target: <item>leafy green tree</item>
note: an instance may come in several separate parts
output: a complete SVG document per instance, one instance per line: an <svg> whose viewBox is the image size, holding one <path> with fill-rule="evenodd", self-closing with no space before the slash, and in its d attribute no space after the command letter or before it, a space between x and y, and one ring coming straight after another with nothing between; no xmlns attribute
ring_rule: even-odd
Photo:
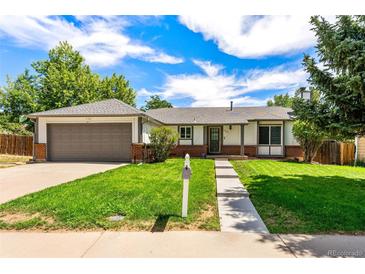
<svg viewBox="0 0 365 274"><path fill-rule="evenodd" d="M113 98L118 99L126 103L135 107L136 105L136 93L133 89L129 84L129 80L128 82L123 75L118 75L114 73L111 77L106 77L101 81L100 86L100 98L102 99L106 99Z"/></svg>
<svg viewBox="0 0 365 274"><path fill-rule="evenodd" d="M7 85L4 89L0 89L0 107L10 122L19 122L19 117L24 114L30 113L38 110L38 96L35 83L35 77L31 75L27 69L25 72L18 76L15 81L11 81L9 77L7 79Z"/></svg>
<svg viewBox="0 0 365 274"><path fill-rule="evenodd" d="M321 101L315 113L316 117L308 115L307 119L316 124L317 127L332 132L333 135L337 133L352 139L356 134L360 135L365 134L365 39L365 16L337 16L336 23L330 23L323 18L318 16L311 17L311 23L317 38L317 46L316 46L319 63L312 57L305 55L303 62L305 69L310 74L309 82L313 88L320 92Z"/></svg>
<svg viewBox="0 0 365 274"><path fill-rule="evenodd" d="M296 139L299 143L303 149L304 155L304 162L309 163L313 162L313 160L316 155L318 150L322 144L325 137L326 137L325 133L312 122L300 120L295 120L293 127L293 133Z"/></svg>
<svg viewBox="0 0 365 274"><path fill-rule="evenodd" d="M78 51L73 50L72 46L66 42L61 42L58 46L50 50L48 55L48 59L35 62L31 65L36 72L39 84L38 88L40 108L44 110L69 106L95 101L98 99L98 88L100 80L98 75L92 73L88 65L84 64L84 59Z"/></svg>
<svg viewBox="0 0 365 274"><path fill-rule="evenodd" d="M144 107L140 108L145 111L152 109L165 108L171 108L173 107L171 103L166 100L160 98L160 96L156 95L152 95L149 100L145 100L146 104Z"/></svg>
<svg viewBox="0 0 365 274"><path fill-rule="evenodd" d="M5 134L10 134L25 135L29 135L33 134L29 130L28 125L17 122L13 122L9 116L3 113L0 113L0 133Z"/></svg>
<svg viewBox="0 0 365 274"><path fill-rule="evenodd" d="M286 94L274 95L273 101L272 99L271 99L267 101L267 106L275 106L290 107L288 108L292 107L293 99L288 93Z"/></svg>
<svg viewBox="0 0 365 274"><path fill-rule="evenodd" d="M156 127L151 130L149 138L150 138L150 146L152 150L154 159L157 162L164 162L168 157L170 153L171 149L173 149L176 145L178 139L178 135L177 132L172 129L168 127Z"/></svg>
<svg viewBox="0 0 365 274"><path fill-rule="evenodd" d="M128 81L121 75L114 74L110 77L101 78L98 74L92 72L82 56L79 52L73 49L71 45L66 42L60 42L59 45L49 51L47 59L34 62L32 67L36 73L32 74L27 70L13 81L8 78L6 86L0 89L0 108L5 114L3 121L7 120L13 123L23 123L28 124L28 129L30 122L26 119L24 119L24 115L34 112L75 105L111 98L116 98L135 107L136 93L130 86Z"/></svg>
<svg viewBox="0 0 365 274"><path fill-rule="evenodd" d="M326 119L324 113L325 109L322 109L324 105L321 100L320 94L316 89L307 90L304 88L299 88L296 92L292 102L293 113L295 120L293 127L293 134L301 146L303 150L304 154L304 161L308 163L312 162L318 150L322 144L324 139L328 137L328 132L322 128L317 125L322 119ZM300 92L310 91L311 97L309 101L300 97Z"/></svg>

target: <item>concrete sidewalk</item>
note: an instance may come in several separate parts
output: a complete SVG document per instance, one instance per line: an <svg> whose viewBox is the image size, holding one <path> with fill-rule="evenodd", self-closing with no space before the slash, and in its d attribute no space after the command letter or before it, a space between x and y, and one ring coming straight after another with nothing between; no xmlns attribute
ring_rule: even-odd
<svg viewBox="0 0 365 274"><path fill-rule="evenodd" d="M159 233L143 232L51 232L47 233L39 232L0 232L0 258L41 258L45 257L52 258L74 258L87 257L108 258L112 257L125 258L258 258L284 258L307 257L365 257L365 236L321 235L285 235L246 233L179 231Z"/></svg>
<svg viewBox="0 0 365 274"><path fill-rule="evenodd" d="M268 229L257 212L254 206L249 198L249 194L240 181L239 177L230 162L226 159L220 159L215 159L215 168L217 191L218 208L219 212L221 231L226 232L244 232L265 233L269 233Z"/></svg>
<svg viewBox="0 0 365 274"><path fill-rule="evenodd" d="M140 257L155 258L203 258L214 257L218 258L231 257L242 257L246 258L255 257L293 257L293 255L278 236L272 235L267 235L263 236L259 234L249 233L245 234L239 233L205 232L193 232L186 231L182 232L164 232L160 233L142 232L66 232L62 233L54 232L45 233L31 232L0 232L0 257L73 257L96 257L107 258L111 257L134 258Z"/></svg>

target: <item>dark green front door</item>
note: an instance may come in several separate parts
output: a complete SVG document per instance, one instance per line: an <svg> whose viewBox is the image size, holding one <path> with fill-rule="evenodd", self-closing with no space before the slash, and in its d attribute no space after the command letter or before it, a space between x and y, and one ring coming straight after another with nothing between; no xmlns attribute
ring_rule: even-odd
<svg viewBox="0 0 365 274"><path fill-rule="evenodd" d="M220 127L209 127L209 153L219 153L220 151Z"/></svg>

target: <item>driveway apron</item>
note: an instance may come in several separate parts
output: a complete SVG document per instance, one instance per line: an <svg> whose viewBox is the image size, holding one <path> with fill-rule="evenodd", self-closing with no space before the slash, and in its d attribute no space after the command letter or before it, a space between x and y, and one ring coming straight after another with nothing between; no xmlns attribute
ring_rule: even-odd
<svg viewBox="0 0 365 274"><path fill-rule="evenodd" d="M1 169L0 170L0 204L28 194L34 192L53 186L68 182L80 178L88 176L93 174L102 172L122 166L127 164L117 163L80 163L48 162L46 163L31 164Z"/></svg>

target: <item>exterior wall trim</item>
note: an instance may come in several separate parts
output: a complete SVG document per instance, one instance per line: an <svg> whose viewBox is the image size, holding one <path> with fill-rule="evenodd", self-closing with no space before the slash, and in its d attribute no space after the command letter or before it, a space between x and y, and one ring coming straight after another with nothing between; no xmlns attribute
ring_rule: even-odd
<svg viewBox="0 0 365 274"><path fill-rule="evenodd" d="M244 126L242 123L240 129L241 127L241 155L244 155Z"/></svg>

